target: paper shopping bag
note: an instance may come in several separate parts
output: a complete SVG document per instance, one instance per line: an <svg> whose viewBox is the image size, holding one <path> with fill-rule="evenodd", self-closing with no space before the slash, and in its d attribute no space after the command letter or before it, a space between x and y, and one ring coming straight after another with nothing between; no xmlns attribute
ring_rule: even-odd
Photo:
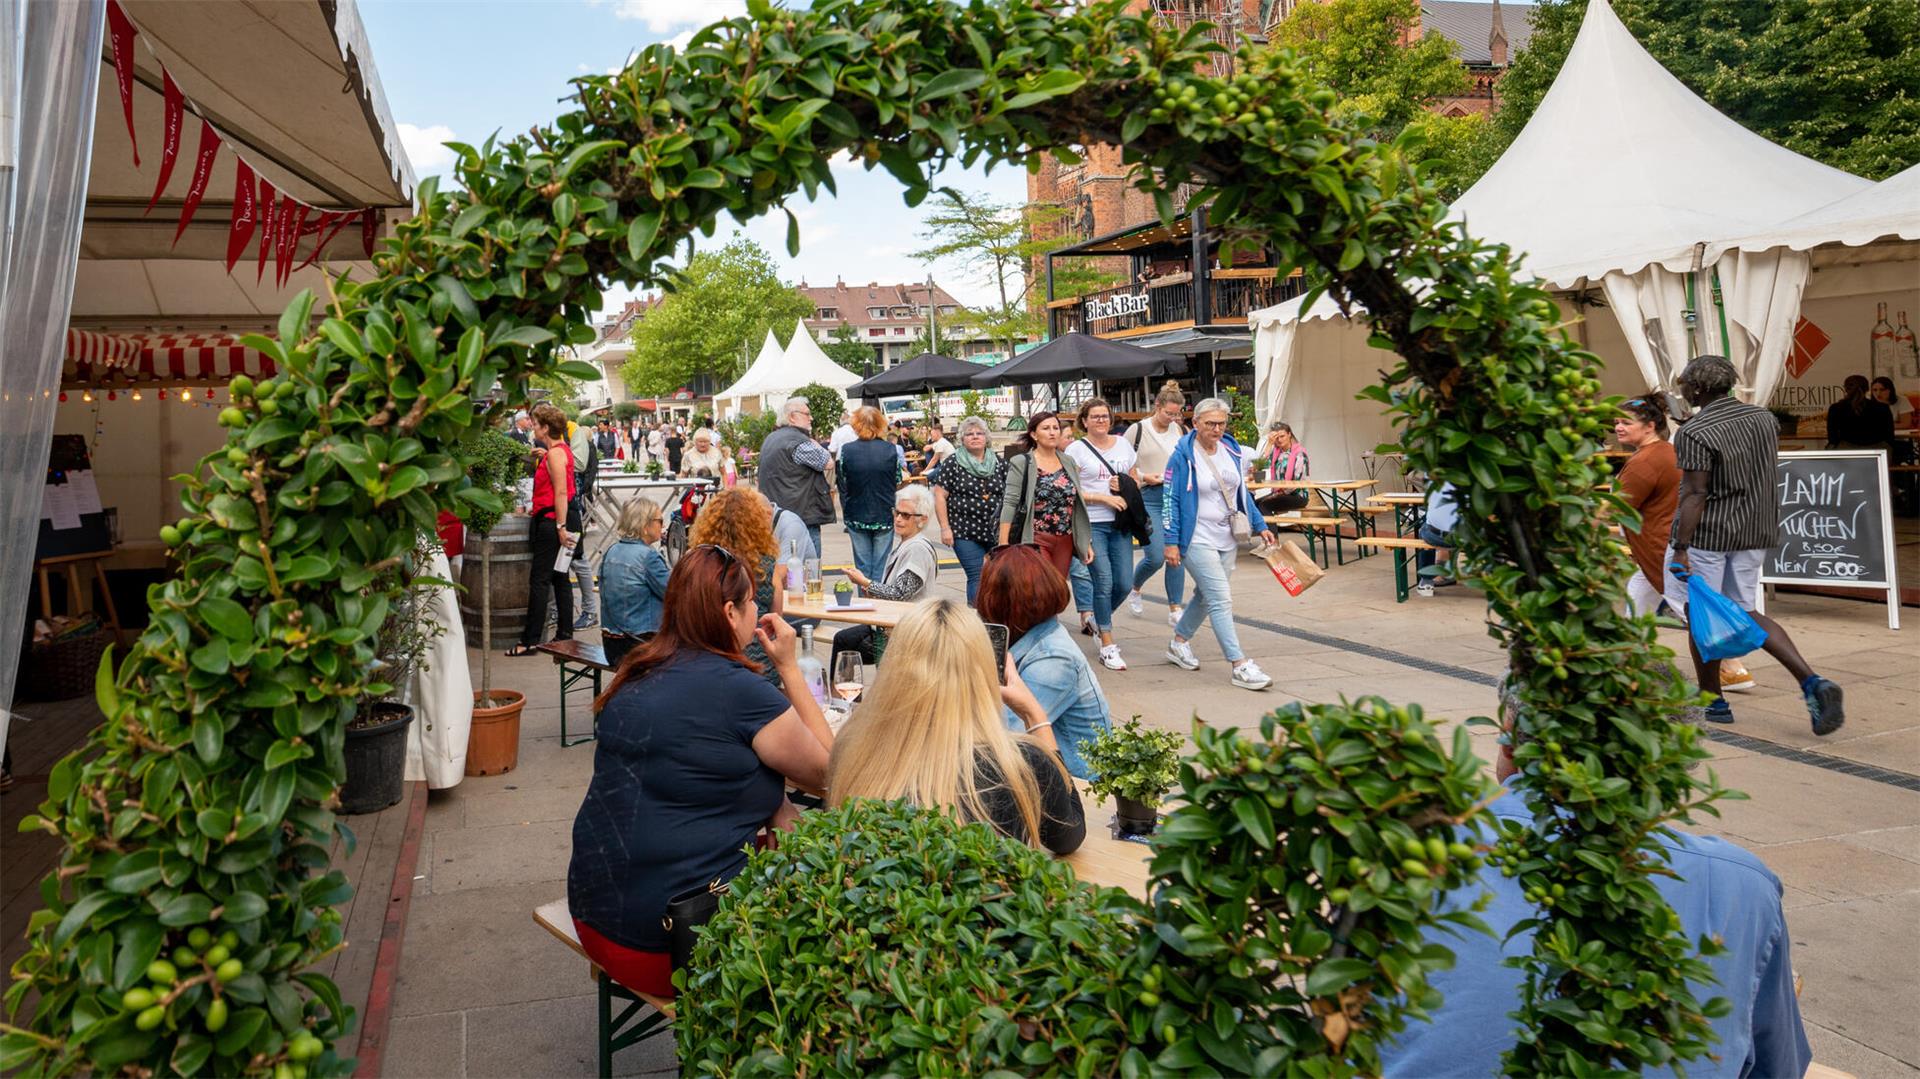
<svg viewBox="0 0 1920 1079"><path fill-rule="evenodd" d="M1320 567L1292 540L1284 540L1265 549L1263 555L1276 579L1291 596L1297 597L1325 576L1325 571Z"/></svg>

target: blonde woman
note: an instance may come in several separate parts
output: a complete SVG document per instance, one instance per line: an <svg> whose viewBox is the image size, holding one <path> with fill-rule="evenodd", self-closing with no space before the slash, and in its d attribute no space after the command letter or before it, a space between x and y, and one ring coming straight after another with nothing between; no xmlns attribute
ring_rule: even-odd
<svg viewBox="0 0 1920 1079"><path fill-rule="evenodd" d="M668 565L657 547L663 533L664 515L661 506L649 498L637 498L623 506L616 527L620 538L602 557L599 572L600 593L605 614L601 637L608 663L617 668L627 652L659 630L670 573Z"/></svg>
<svg viewBox="0 0 1920 1079"><path fill-rule="evenodd" d="M1084 809L1062 763L1049 720L1008 659L1002 686L985 626L974 612L953 599L939 598L921 603L892 630L886 661L855 714L833 744L829 767L830 803L837 805L854 798L904 800L921 807L941 809L966 822L987 822L1005 836L1064 855L1078 848L1085 836ZM1023 725L1026 733L1016 735L1004 724L1003 702Z"/></svg>

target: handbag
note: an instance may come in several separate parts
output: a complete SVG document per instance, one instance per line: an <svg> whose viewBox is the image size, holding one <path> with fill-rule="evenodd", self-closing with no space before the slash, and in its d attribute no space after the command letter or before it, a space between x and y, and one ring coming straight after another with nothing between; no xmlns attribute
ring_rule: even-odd
<svg viewBox="0 0 1920 1079"><path fill-rule="evenodd" d="M696 939L696 930L707 923L716 912L721 897L729 892L730 882L717 878L710 882L682 893L669 899L661 921L668 937L670 961L673 969L682 969L689 966Z"/></svg>
<svg viewBox="0 0 1920 1079"><path fill-rule="evenodd" d="M1224 481L1212 459L1212 454L1200 454L1214 475L1222 498L1228 508L1228 522L1231 535L1236 542L1245 542L1251 540L1252 530L1248 516L1243 510L1234 506L1227 493L1230 488ZM1240 490L1237 483L1231 489Z"/></svg>
<svg viewBox="0 0 1920 1079"><path fill-rule="evenodd" d="M1133 477L1115 469L1089 440L1083 440L1087 448L1118 481L1119 495L1126 501L1126 508L1115 513L1115 522L1126 535L1143 545L1149 544L1150 536L1150 523L1140 487Z"/></svg>

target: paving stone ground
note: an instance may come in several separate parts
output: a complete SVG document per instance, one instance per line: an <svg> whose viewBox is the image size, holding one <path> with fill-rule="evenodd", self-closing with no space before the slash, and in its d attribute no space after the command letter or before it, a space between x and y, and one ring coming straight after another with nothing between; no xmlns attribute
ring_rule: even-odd
<svg viewBox="0 0 1920 1079"><path fill-rule="evenodd" d="M1760 687L1736 698L1736 733L1761 742L1715 746L1713 766L1726 784L1751 795L1698 826L1756 851L1783 880L1795 969L1806 979L1801 1004L1818 1061L1862 1077L1920 1076L1920 791L1819 766L1822 761L1853 761L1920 777L1920 630L1888 631L1881 606L1838 599L1781 595L1771 607L1811 660L1846 686L1850 718L1843 732L1815 739L1791 679L1767 659L1754 661ZM571 822L592 773L592 746L560 747L556 678L549 662L537 658L494 662L497 683L528 692L519 768L503 776L474 778L431 797L384 1071L393 1077L574 1076L594 1074L594 1000L583 963L530 921L533 907L564 894ZM1417 702L1447 724L1490 712L1505 656L1484 631L1484 603L1466 587L1396 605L1387 558L1338 567L1300 599L1286 597L1260 564L1244 558L1235 576L1242 645L1276 678L1272 689L1256 695L1230 687L1221 652L1204 629L1195 645L1203 666L1191 674L1164 663L1165 609L1150 604L1145 617L1119 612L1114 628L1132 670L1100 675L1116 716L1138 713L1155 726L1184 731L1195 713L1217 726L1250 725L1279 703L1379 694L1397 702ZM670 1038L661 1037L617 1055L616 1075L666 1073L676 1069ZM827 530L827 564L847 562L846 536ZM942 569L937 587L958 595L964 581L957 569ZM1491 760L1494 736L1476 728L1475 748ZM1779 749L1813 751L1812 763L1771 755Z"/></svg>

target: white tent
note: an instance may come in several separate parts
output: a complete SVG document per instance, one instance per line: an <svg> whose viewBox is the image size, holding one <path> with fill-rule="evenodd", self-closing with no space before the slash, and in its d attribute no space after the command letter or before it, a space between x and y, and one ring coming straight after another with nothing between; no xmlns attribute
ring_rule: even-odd
<svg viewBox="0 0 1920 1079"><path fill-rule="evenodd" d="M1767 238L1778 223L1868 189L1871 183L1790 152L1746 130L1702 101L1649 57L1603 0L1591 4L1565 64L1529 124L1498 162L1454 205L1453 214L1476 236L1510 245L1529 270L1560 291L1569 317L1577 316L1589 289L1601 287L1615 318L1583 320L1578 329L1585 345L1616 361L1602 378L1611 393L1668 385L1688 357L1705 351L1723 352L1737 363L1747 397L1764 399L1779 380L1810 262ZM1365 328L1348 325L1333 302L1325 300L1303 315L1296 300L1254 313L1256 392L1261 417L1303 423L1310 414L1332 419L1352 410L1353 403L1301 399L1393 365L1389 356L1368 357ZM1361 364L1359 375L1322 376L1309 370L1325 363ZM1722 250L1717 263L1707 258L1709 245L1747 234L1754 239ZM1302 436L1317 447L1335 433L1316 425ZM1367 426L1386 432L1384 419Z"/></svg>
<svg viewBox="0 0 1920 1079"><path fill-rule="evenodd" d="M1708 246L1709 260L1729 250L1760 250L1776 246L1803 252L1828 244L1863 246L1883 239L1920 240L1920 165L1915 165L1885 180L1751 236Z"/></svg>
<svg viewBox="0 0 1920 1079"><path fill-rule="evenodd" d="M740 411L757 412L761 406L760 394L752 387L772 381L774 370L779 367L784 353L770 328L757 356L744 374L733 384L715 396L714 403L716 410L728 416Z"/></svg>
<svg viewBox="0 0 1920 1079"><path fill-rule="evenodd" d="M758 411L809 384L824 385L844 393L860 382L861 377L837 365L825 354L801 320L796 320L794 333L785 351L781 353L770 330L759 356L740 379L715 397L715 407L729 414Z"/></svg>

